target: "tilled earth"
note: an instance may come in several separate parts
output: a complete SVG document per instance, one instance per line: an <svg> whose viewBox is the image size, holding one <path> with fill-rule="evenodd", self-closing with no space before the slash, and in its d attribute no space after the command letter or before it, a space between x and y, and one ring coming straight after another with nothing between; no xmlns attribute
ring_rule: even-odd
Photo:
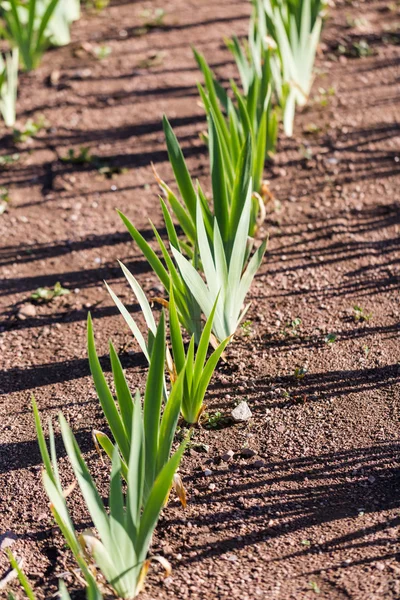
<svg viewBox="0 0 400 600"><path fill-rule="evenodd" d="M173 499L162 515L151 552L167 556L174 570L165 581L159 568L151 570L142 598L307 600L314 598L365 600L400 599L399 529L400 525L399 441L400 309L400 129L400 10L396 3L353 1L330 8L317 61L317 76L308 106L297 118L294 138L280 140L277 155L265 170L276 201L271 203L263 232L271 236L267 256L252 288L250 313L213 381L207 401L211 427L196 431L181 469L190 499L184 512ZM1 533L8 530L20 536L14 547L40 599L55 593L58 575L66 575L70 588L79 587L65 574L74 565L49 514L40 479L40 462L29 399L34 392L45 421L62 410L76 434L99 484L106 490L108 471L92 448L91 428L105 428L88 370L85 343L87 311L93 312L98 350L107 369L107 342L111 336L120 352L132 387L144 387L145 363L102 283L107 279L133 311L139 311L117 267L117 257L127 264L149 295L161 295L156 281L113 209L119 208L151 239L150 219L163 227L150 160L165 179L172 182L160 120L166 112L184 148L192 174L208 188L208 158L200 136L206 125L195 84L200 79L190 44L203 51L223 82L236 74L222 40L226 35L247 33L248 4L232 0L171 1L161 5L167 13L160 26L144 29L144 10L162 7L154 3L118 0L98 15L87 13L73 28L73 45L49 52L37 72L20 78L19 123L45 115L46 126L33 141L15 146L9 133L2 131L1 155L18 152L21 160L0 170L0 185L8 188L11 203L0 219L1 250L0 411ZM61 161L72 147L78 153L83 146L116 174L110 180L96 168L99 160L83 167ZM53 286L58 280L72 293L31 309L30 296L40 286ZM246 424L233 425L227 417L240 400L247 401L253 416ZM77 491L69 500L78 528L90 524ZM98 61L91 50L102 45L111 47L111 55ZM73 479L64 457L60 460L66 485ZM220 458L230 449L236 453L229 462Z"/></svg>

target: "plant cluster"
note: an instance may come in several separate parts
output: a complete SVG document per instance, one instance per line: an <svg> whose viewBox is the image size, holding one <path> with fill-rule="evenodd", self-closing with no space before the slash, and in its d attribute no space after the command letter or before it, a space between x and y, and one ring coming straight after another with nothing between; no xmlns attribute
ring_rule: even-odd
<svg viewBox="0 0 400 600"><path fill-rule="evenodd" d="M38 67L44 53L49 46L62 46L70 43L70 25L80 17L80 0L28 0L24 2L17 0L0 0L0 38L8 42L9 49L2 56L0 52L0 112L7 127L12 127L16 120L16 107L18 83L18 75L20 64L24 71L30 71Z"/></svg>
<svg viewBox="0 0 400 600"><path fill-rule="evenodd" d="M159 318L133 274L121 263L121 268L140 306L145 324L144 332L115 293L106 283L110 294L149 363L143 400L139 391L132 393L114 345L110 342L112 383L105 377L97 354L92 319L88 317L88 357L94 384L109 430L92 432L97 450L105 452L111 465L108 503L104 501L90 473L74 435L64 417L59 417L62 440L94 528L79 532L74 527L66 499L76 484L64 489L59 476L52 423L48 425L50 451L47 446L37 406L33 403L39 445L44 465L43 484L49 498L52 514L80 568L81 578L85 579L88 599L98 599L111 592L121 598L134 599L140 591L152 560L159 560L168 571L169 566L162 557L149 557L152 535L173 486L185 507L185 491L177 471L190 434L182 437L183 428L178 425L179 417L190 426L196 425L205 409L205 397L210 380L228 344L232 342L249 306L246 297L266 251L267 240L256 240L257 227L263 218L267 193L263 179L264 161L275 148L279 120L282 113L286 133L290 135L296 106L304 104L310 92L313 62L321 28L321 0L255 0L247 43L242 45L236 37L227 42L238 67L241 89L232 81L228 92L220 85L202 55L194 51L205 81L198 91L207 114L208 130L205 136L209 148L212 201L189 173L180 145L167 118L163 122L168 153L179 193L175 192L154 172L164 195L160 200L167 236L165 241L152 223L157 249L145 239L128 217L118 213L164 290L164 296L152 299L162 307ZM27 48L35 47L34 64L40 55L49 28L30 16L23 35L29 37ZM67 161L84 163L92 159L83 147L79 154L69 153ZM56 290L38 290L38 300L46 301L63 292L61 287ZM218 413L207 416L209 429L218 427L223 417ZM294 375L298 380L305 376L308 367L296 367ZM22 16L14 10L9 19L9 29ZM297 318L289 326L294 336L302 321ZM46 10L59 7L57 0L50 0ZM61 596L67 598L65 587L61 584Z"/></svg>

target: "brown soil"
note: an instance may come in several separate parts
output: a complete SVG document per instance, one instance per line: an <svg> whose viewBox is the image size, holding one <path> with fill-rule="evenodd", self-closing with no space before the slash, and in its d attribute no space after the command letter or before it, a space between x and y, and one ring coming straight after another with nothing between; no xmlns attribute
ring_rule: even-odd
<svg viewBox="0 0 400 600"><path fill-rule="evenodd" d="M218 429L196 432L195 442L206 444L209 452L190 450L181 467L190 500L184 513L174 500L163 513L152 552L165 555L173 565L173 575L164 581L158 568L151 572L142 599L165 598L312 599L400 599L399 528L400 524L399 441L400 134L399 125L399 7L382 1L341 4L331 10L317 64L319 72L308 108L297 117L295 138L281 139L276 159L266 168L271 188L281 204L271 210L265 228L271 234L268 256L254 284L249 322L228 350L228 362L217 371L208 399L209 411L227 414L241 398L248 402L254 415L248 424L233 426L221 419ZM107 340L112 337L123 357L133 387L143 385L145 362L102 285L105 278L136 311L115 259L126 262L149 294L159 294L154 277L113 210L119 207L150 237L149 218L162 225L155 184L148 164L153 161L164 178L171 179L161 127L162 112L168 115L184 147L192 173L208 185L207 155L198 134L206 125L195 87L199 76L189 45L202 50L225 82L236 72L222 42L223 36L246 33L249 5L233 0L191 2L174 0L162 5L166 11L165 26L141 35L141 12L153 3L119 0L99 15L84 15L74 28L74 45L47 53L40 69L20 81L19 122L44 113L49 125L32 143L19 146L20 162L0 171L0 184L8 187L11 199L9 210L0 217L1 251L1 395L0 497L1 532L10 530L21 536L14 547L41 599L55 593L58 576L73 564L50 517L40 479L40 461L32 420L30 397L34 392L45 420L63 410L73 428L100 483L107 483L107 471L93 450L89 430L105 427L88 372L85 343L87 309L93 313L98 347L107 368ZM110 180L92 167L68 165L59 160L72 147L87 146L110 165L128 169ZM35 289L59 281L73 293L36 308L36 315L20 321L16 315ZM351 45L366 39L373 54L364 58L338 57L337 44ZM78 48L82 41L111 46L112 54L101 62ZM77 492L71 501L78 526L87 526L88 520ZM1 154L16 152L10 137L3 131ZM354 321L354 304L373 316L367 321ZM228 464L219 458L229 449L237 453ZM49 74L59 71L59 83L49 88ZM293 378L295 368L308 368L303 380ZM72 481L70 472L62 459L65 482ZM251 458L240 453L247 446L257 453ZM294 318L301 318L300 327L287 326ZM337 335L332 345L325 341L328 334ZM335 90L325 96L320 88Z"/></svg>

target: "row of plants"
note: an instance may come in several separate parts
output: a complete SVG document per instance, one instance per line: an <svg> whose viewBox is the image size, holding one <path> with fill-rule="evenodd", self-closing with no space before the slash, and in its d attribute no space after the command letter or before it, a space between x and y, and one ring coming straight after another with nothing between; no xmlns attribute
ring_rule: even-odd
<svg viewBox="0 0 400 600"><path fill-rule="evenodd" d="M108 384L97 355L92 320L88 317L88 355L93 380L109 431L93 431L96 447L104 449L111 465L108 504L104 503L67 421L60 414L59 421L64 446L95 529L77 533L67 506L67 498L75 486L63 489L58 470L53 427L49 422L49 450L47 446L37 406L33 404L38 439L44 465L43 484L49 498L51 511L80 569L80 579L85 579L87 597L94 600L110 593L129 600L139 594L151 562L156 559L169 571L170 567L163 557L149 556L152 536L160 514L173 487L185 506L186 498L178 468L190 435L178 442L176 434L179 418L194 428L201 418L208 385L227 345L233 342L236 331L249 306L245 301L253 279L263 259L268 241L257 238L258 227L265 217L266 192L263 175L265 161L275 149L280 119L287 134L291 135L296 106L302 106L307 99L312 82L313 63L321 29L322 7L319 0L255 0L247 39L243 42L234 37L227 42L237 65L240 85L232 81L228 90L222 87L203 56L195 50L195 56L204 77L204 85L199 85L199 92L207 115L208 129L204 136L209 148L212 200L190 174L177 138L166 116L163 123L168 154L176 182L177 193L154 171L163 194L160 201L167 237L166 242L152 223L156 248L144 238L127 216L120 212L120 217L166 292L164 296L152 300L161 306L161 311L154 310L134 275L121 263L122 271L140 306L145 325L142 329L107 283L107 288L149 364L143 400L138 392L131 392L114 345L109 343L113 386ZM17 570L25 589L35 597L17 564ZM59 595L69 598L62 582Z"/></svg>

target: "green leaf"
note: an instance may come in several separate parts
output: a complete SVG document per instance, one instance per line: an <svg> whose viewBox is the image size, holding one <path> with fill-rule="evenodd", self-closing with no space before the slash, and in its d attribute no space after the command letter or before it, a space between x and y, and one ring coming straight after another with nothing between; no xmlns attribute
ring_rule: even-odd
<svg viewBox="0 0 400 600"><path fill-rule="evenodd" d="M125 429L119 413L116 407L114 399L105 378L97 355L94 338L92 320L89 312L87 324L87 338L89 362L91 372L99 400L114 438L126 462L129 456L129 443Z"/></svg>
<svg viewBox="0 0 400 600"><path fill-rule="evenodd" d="M131 439L131 433L133 410L133 401L131 393L125 377L121 363L111 340L109 345L110 351L110 356L114 382L119 408L128 441Z"/></svg>
<svg viewBox="0 0 400 600"><path fill-rule="evenodd" d="M157 477L152 487L141 518L137 546L140 551L140 556L144 559L155 527L157 523L160 512L165 502L169 490L172 484L173 478L181 460L185 447L185 443L182 443L180 447L165 465Z"/></svg>
<svg viewBox="0 0 400 600"><path fill-rule="evenodd" d="M227 241L229 233L229 204L224 165L222 158L222 152L220 142L214 121L211 118L210 123L209 137L210 141L209 145L210 153L211 173L215 214L223 240Z"/></svg>
<svg viewBox="0 0 400 600"><path fill-rule="evenodd" d="M130 286L136 297L138 301L146 322L148 328L155 336L156 330L156 325L150 305L145 294L143 290L138 282L126 266L120 261L118 261Z"/></svg>
<svg viewBox="0 0 400 600"><path fill-rule="evenodd" d="M145 437L146 474L145 481L148 490L151 487L157 474L156 471L156 459L158 452L160 418L164 376L166 340L165 337L165 321L164 312L162 311L152 351L144 399L144 407L143 414Z"/></svg>
<svg viewBox="0 0 400 600"><path fill-rule="evenodd" d="M117 307L138 343L143 353L149 362L149 354L147 344L135 321L128 311L124 305L113 291L111 287L105 282L106 288Z"/></svg>
<svg viewBox="0 0 400 600"><path fill-rule="evenodd" d="M173 355L173 357L176 367L178 373L180 373L183 368L185 361L185 354L183 341L176 307L173 290L171 285L169 301L169 312L170 332Z"/></svg>
<svg viewBox="0 0 400 600"><path fill-rule="evenodd" d="M139 232L127 218L119 211L117 211L132 237L136 242L152 268L167 291L169 290L170 278L168 273L160 260L150 246Z"/></svg>
<svg viewBox="0 0 400 600"><path fill-rule="evenodd" d="M8 547L6 550L8 558L12 567L17 573L18 579L20 583L23 588L25 593L29 600L36 600L33 590L29 582L10 549Z"/></svg>
<svg viewBox="0 0 400 600"><path fill-rule="evenodd" d="M157 466L157 472L158 474L168 461L170 457L171 449L173 443L182 402L183 384L185 373L183 369L174 383L169 397L164 409L160 425L159 436L159 442Z"/></svg>
<svg viewBox="0 0 400 600"><path fill-rule="evenodd" d="M138 530L143 500L145 476L145 459L144 434L140 393L136 392L132 428L132 434L131 453L129 459L129 467L127 479L128 486L127 491L127 501L128 513L133 525L133 534L136 539Z"/></svg>
<svg viewBox="0 0 400 600"><path fill-rule="evenodd" d="M114 452L114 448L117 447L110 439L105 433L97 430L93 430L92 434L96 439L97 443L101 446L107 455L111 462L112 461ZM123 459L121 462L121 470L123 478L127 481L127 477L128 471L127 464Z"/></svg>
<svg viewBox="0 0 400 600"><path fill-rule="evenodd" d="M241 150L239 160L236 169L236 175L233 190L230 215L229 227L232 237L233 237L237 229L239 222L246 200L251 176L252 164L252 145L250 135L248 135Z"/></svg>
<svg viewBox="0 0 400 600"><path fill-rule="evenodd" d="M201 336L199 344L197 350L196 358L194 363L194 367L193 378L196 383L199 380L202 372L207 354L213 322L218 300L218 295L217 297L212 310L207 320Z"/></svg>
<svg viewBox="0 0 400 600"><path fill-rule="evenodd" d="M55 486L56 483L53 472L50 457L46 443L44 435L39 413L37 406L36 401L32 394L32 404L36 431L41 457L45 467L46 471L53 482Z"/></svg>
<svg viewBox="0 0 400 600"><path fill-rule="evenodd" d="M67 453L80 488L93 521L106 548L111 548L113 544L107 514L105 510L100 496L84 461L75 438L70 428L62 414L60 414L59 418L62 436Z"/></svg>
<svg viewBox="0 0 400 600"><path fill-rule="evenodd" d="M178 141L174 133L166 116L164 114L163 119L163 126L165 135L169 158L181 195L190 214L193 222L195 221L196 207L196 193L189 173Z"/></svg>

